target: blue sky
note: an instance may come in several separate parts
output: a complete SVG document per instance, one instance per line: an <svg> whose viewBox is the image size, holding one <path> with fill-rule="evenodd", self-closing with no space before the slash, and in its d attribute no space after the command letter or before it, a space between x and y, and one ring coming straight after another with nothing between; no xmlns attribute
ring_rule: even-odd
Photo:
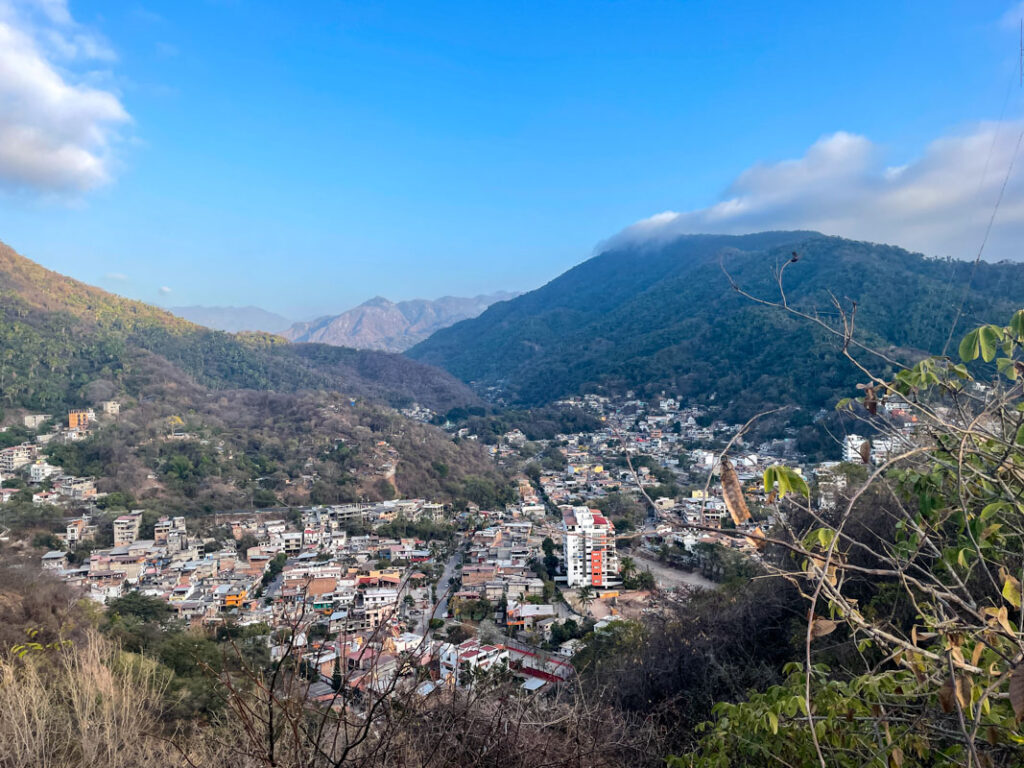
<svg viewBox="0 0 1024 768"><path fill-rule="evenodd" d="M163 304L257 305L297 318L344 309L378 293L396 299L532 289L592 254L597 243L657 213L677 231L823 225L837 232L972 258L1020 128L1017 11L1007 3L613 2L512 3L176 2L144 4L50 0L0 0L0 23L22 43L24 70L0 67L0 110L35 98L33 54L63 82L68 106L55 117L51 98L24 112L31 135L9 118L11 136L44 136L0 166L0 239L46 266L126 295ZM989 256L1013 256L1017 217L1024 223L1024 188L1013 184ZM946 209L919 209L951 186L969 187L972 208L953 224Z"/></svg>

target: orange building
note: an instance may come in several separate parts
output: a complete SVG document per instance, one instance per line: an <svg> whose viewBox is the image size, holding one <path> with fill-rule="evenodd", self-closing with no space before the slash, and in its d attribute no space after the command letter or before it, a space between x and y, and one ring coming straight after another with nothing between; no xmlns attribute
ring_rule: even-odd
<svg viewBox="0 0 1024 768"><path fill-rule="evenodd" d="M90 410L70 410L68 416L68 425L69 429L84 428L95 418L94 412Z"/></svg>
<svg viewBox="0 0 1024 768"><path fill-rule="evenodd" d="M247 590L241 587L237 587L228 590L224 595L224 608L241 608L243 605L247 596Z"/></svg>

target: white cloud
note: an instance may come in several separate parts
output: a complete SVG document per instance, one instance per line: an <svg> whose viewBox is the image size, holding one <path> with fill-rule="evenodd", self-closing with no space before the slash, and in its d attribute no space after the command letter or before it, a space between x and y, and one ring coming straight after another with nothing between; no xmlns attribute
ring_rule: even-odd
<svg viewBox="0 0 1024 768"><path fill-rule="evenodd" d="M119 127L131 119L111 88L89 84L97 81L97 74L89 70L90 61L110 62L116 56L101 37L75 22L64 0L0 0L0 184L9 188L61 193L78 193L98 186L110 180L111 148Z"/></svg>
<svg viewBox="0 0 1024 768"><path fill-rule="evenodd" d="M800 158L751 166L733 181L721 201L706 208L683 212L664 211L629 227L604 245L667 238L689 233L738 233L772 229L813 229L829 234L900 245L929 254L975 257L1024 128L1024 121L982 122L961 133L941 137L929 143L918 157L902 165L886 165L883 149L864 136L840 132L820 138ZM1024 159L1018 156L984 254L987 259L1024 259Z"/></svg>
<svg viewBox="0 0 1024 768"><path fill-rule="evenodd" d="M124 282L130 280L127 274L116 272L110 272L105 275L106 279L119 282Z"/></svg>
<svg viewBox="0 0 1024 768"><path fill-rule="evenodd" d="M159 290L162 295L168 295L172 293L172 289L170 287L166 286L161 286Z"/></svg>

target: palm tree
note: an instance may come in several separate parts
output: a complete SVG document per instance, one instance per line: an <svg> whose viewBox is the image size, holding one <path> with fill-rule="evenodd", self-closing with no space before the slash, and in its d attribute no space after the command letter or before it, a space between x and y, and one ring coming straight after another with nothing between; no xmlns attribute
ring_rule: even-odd
<svg viewBox="0 0 1024 768"><path fill-rule="evenodd" d="M577 594L578 599L583 609L585 615L589 613L589 609L595 598L595 593L593 587L589 585L584 585L578 589Z"/></svg>
<svg viewBox="0 0 1024 768"><path fill-rule="evenodd" d="M620 560L620 572L624 580L628 578L633 573L636 571L636 562L631 556L623 556Z"/></svg>

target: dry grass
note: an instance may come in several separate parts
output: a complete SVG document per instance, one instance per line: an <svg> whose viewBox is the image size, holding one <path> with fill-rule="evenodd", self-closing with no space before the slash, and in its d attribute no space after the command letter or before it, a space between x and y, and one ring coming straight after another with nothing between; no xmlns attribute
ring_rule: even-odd
<svg viewBox="0 0 1024 768"><path fill-rule="evenodd" d="M159 736L163 729L160 713L164 683L154 663L132 654L124 653L96 634L89 634L82 643L44 650L31 650L21 657L12 652L0 660L0 766L26 768L133 768L137 766L174 766L187 764L174 746Z"/></svg>

